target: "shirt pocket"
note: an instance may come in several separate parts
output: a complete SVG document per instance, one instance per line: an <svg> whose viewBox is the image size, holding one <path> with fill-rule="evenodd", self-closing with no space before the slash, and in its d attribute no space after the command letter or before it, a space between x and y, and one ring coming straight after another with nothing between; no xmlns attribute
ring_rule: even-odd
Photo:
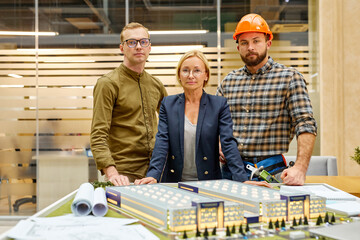
<svg viewBox="0 0 360 240"><path fill-rule="evenodd" d="M261 118L262 122L269 124L273 122L278 118L282 111L285 107L285 95L283 91L281 90L272 90L265 92L261 95L259 103L259 112L258 112Z"/></svg>

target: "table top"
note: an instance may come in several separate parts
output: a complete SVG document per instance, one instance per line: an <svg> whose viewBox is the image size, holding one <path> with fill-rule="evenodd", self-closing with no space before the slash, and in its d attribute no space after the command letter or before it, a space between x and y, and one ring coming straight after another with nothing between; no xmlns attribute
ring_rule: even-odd
<svg viewBox="0 0 360 240"><path fill-rule="evenodd" d="M307 176L306 179L305 183L325 183L339 189L354 195L358 197L360 197L360 176Z"/></svg>
<svg viewBox="0 0 360 240"><path fill-rule="evenodd" d="M360 176L307 176L306 183L325 183L334 187L340 189L356 196L360 198ZM72 200L76 194L77 190L76 190L59 200L47 207L32 216L35 217L42 217L60 215L66 213L70 213L71 211L70 207ZM0 234L0 240L7 239L7 232ZM160 239L168 239L164 235L154 232Z"/></svg>

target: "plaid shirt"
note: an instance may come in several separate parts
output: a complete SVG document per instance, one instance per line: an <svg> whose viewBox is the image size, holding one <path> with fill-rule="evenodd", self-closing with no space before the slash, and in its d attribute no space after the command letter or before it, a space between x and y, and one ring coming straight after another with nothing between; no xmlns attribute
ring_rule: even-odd
<svg viewBox="0 0 360 240"><path fill-rule="evenodd" d="M316 135L317 131L317 126L313 115L312 108L303 76L296 70L275 62L270 56L268 62L254 74L250 73L246 66L240 69L230 72L221 83L217 90L217 94L227 98L234 124L233 128L234 136L237 140L239 150L244 157L254 157L275 155L284 153L288 151L289 145L295 134L297 136L306 132Z"/></svg>

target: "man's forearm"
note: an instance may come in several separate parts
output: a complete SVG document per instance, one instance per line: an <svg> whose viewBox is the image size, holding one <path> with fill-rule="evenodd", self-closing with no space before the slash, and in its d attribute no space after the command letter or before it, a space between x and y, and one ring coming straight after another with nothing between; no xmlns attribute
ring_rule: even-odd
<svg viewBox="0 0 360 240"><path fill-rule="evenodd" d="M315 142L316 136L310 133L303 133L298 136L297 141L297 156L296 160L295 165L304 172L306 173L310 160Z"/></svg>
<svg viewBox="0 0 360 240"><path fill-rule="evenodd" d="M119 174L115 166L110 166L102 169L104 174L105 174L107 178L111 178L110 177L115 175L119 175Z"/></svg>

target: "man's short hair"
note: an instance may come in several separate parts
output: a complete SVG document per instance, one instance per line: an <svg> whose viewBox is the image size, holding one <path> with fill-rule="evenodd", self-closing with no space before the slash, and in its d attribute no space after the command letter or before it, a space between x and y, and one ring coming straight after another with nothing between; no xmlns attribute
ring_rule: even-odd
<svg viewBox="0 0 360 240"><path fill-rule="evenodd" d="M122 30L120 34L120 40L122 44L124 40L125 40L123 34L124 36L124 31L129 30L127 29L132 29L143 28L147 33L149 39L150 37L150 36L147 28L142 25L142 24L136 22L132 22L128 24L122 29Z"/></svg>

